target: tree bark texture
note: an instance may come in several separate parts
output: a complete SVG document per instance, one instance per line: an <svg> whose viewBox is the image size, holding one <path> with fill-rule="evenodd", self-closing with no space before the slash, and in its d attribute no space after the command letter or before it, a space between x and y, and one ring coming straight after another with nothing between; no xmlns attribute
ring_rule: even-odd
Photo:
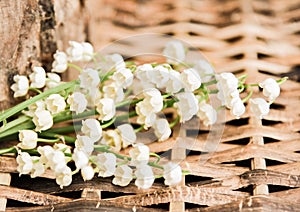
<svg viewBox="0 0 300 212"><path fill-rule="evenodd" d="M17 74L24 74L28 75L31 71L31 66L44 64L43 65L46 70L51 71L52 56L57 49L65 50L69 40L84 41L87 37L87 20L83 0L15 0L11 1L7 0L0 0L0 90L0 110L5 110L18 102L11 97L13 96L10 87L13 82L13 76ZM22 99L18 99L20 102Z"/></svg>

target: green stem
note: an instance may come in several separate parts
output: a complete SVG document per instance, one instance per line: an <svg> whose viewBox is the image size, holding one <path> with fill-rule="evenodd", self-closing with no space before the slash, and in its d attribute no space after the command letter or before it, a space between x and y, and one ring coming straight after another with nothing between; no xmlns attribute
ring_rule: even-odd
<svg viewBox="0 0 300 212"><path fill-rule="evenodd" d="M78 66L74 64L70 63L66 64L69 66L67 67L73 68L79 71L79 72L83 72L82 71L81 67Z"/></svg>
<svg viewBox="0 0 300 212"><path fill-rule="evenodd" d="M98 113L94 108L93 110L82 112L84 113L76 114L70 113L64 114L60 114L53 119L54 123L57 123L70 120L75 119L83 118L85 117L92 116L98 114ZM66 111L62 112L65 113L65 112Z"/></svg>
<svg viewBox="0 0 300 212"><path fill-rule="evenodd" d="M42 92L42 91L36 88L31 87L28 89L36 92L39 94L43 93Z"/></svg>
<svg viewBox="0 0 300 212"><path fill-rule="evenodd" d="M220 110L225 108L225 106L224 105L220 105L216 110L217 112L220 111Z"/></svg>
<svg viewBox="0 0 300 212"><path fill-rule="evenodd" d="M137 133L144 129L144 125L142 125L136 129L134 129L134 132Z"/></svg>
<svg viewBox="0 0 300 212"><path fill-rule="evenodd" d="M178 124L180 120L180 116L178 115L174 121L169 124L169 127L172 128L175 126L176 126L177 122Z"/></svg>
<svg viewBox="0 0 300 212"><path fill-rule="evenodd" d="M247 102L251 97L253 93L253 92L252 88L248 95L244 98L242 100L243 103Z"/></svg>
<svg viewBox="0 0 300 212"><path fill-rule="evenodd" d="M70 136L57 134L56 133L46 132L42 132L40 133L39 134L39 135L44 137L51 138L57 138L57 142L58 141L63 139L66 143L74 143L76 140L76 138ZM48 140L47 138L46 140Z"/></svg>
<svg viewBox="0 0 300 212"><path fill-rule="evenodd" d="M157 164L154 162L148 162L148 165L156 168L164 170L162 169L164 169L163 166L161 166Z"/></svg>
<svg viewBox="0 0 300 212"><path fill-rule="evenodd" d="M215 78L214 80L212 80L208 82L202 83L204 86L207 86L215 84L218 82Z"/></svg>
<svg viewBox="0 0 300 212"><path fill-rule="evenodd" d="M62 139L57 138L59 139L52 139L38 138L37 142L38 140L38 142L51 143L55 143L61 140Z"/></svg>
<svg viewBox="0 0 300 212"><path fill-rule="evenodd" d="M190 175L192 173L190 171L186 170L182 170L182 175Z"/></svg>
<svg viewBox="0 0 300 212"><path fill-rule="evenodd" d="M16 133L20 130L29 129L34 129L35 125L34 124L31 120L27 120L29 121L24 122L9 129L0 133L0 138L3 138Z"/></svg>
<svg viewBox="0 0 300 212"><path fill-rule="evenodd" d="M0 114L0 122L1 122L8 118L25 109L25 108L39 100L40 100L50 95L55 93L59 93L61 91L73 86L77 83L77 80L75 80L70 82L62 84L58 86L45 91L45 92L42 93L37 95L32 98L25 101L11 108L6 110Z"/></svg>
<svg viewBox="0 0 300 212"><path fill-rule="evenodd" d="M6 131L11 128L16 126L24 122L29 120L31 118L27 116L21 116L16 119L6 124L0 128L0 133Z"/></svg>
<svg viewBox="0 0 300 212"><path fill-rule="evenodd" d="M2 155L8 153L16 153L17 151L15 147L12 147L8 148L0 149L0 155Z"/></svg>
<svg viewBox="0 0 300 212"><path fill-rule="evenodd" d="M255 84L249 84L245 85L245 89L246 88L250 87L248 86L253 87L259 87L259 84L257 83L253 83Z"/></svg>
<svg viewBox="0 0 300 212"><path fill-rule="evenodd" d="M247 77L247 74L243 74L245 75L242 75L237 78L239 82L239 83L244 84Z"/></svg>
<svg viewBox="0 0 300 212"><path fill-rule="evenodd" d="M284 77L276 81L279 85L280 85L289 79L287 78L289 77Z"/></svg>
<svg viewBox="0 0 300 212"><path fill-rule="evenodd" d="M136 100L130 100L121 102L117 104L116 103L116 108L120 108L125 106L132 105L130 104L134 105L143 100L144 99L138 99Z"/></svg>
<svg viewBox="0 0 300 212"><path fill-rule="evenodd" d="M209 90L208 93L211 94L216 94L220 91L217 89L212 89L214 90Z"/></svg>
<svg viewBox="0 0 300 212"><path fill-rule="evenodd" d="M109 146L95 145L94 146L94 150L100 152L112 153L113 154L118 158L123 160L127 160L130 161L131 159L130 157L126 156L116 153L113 151L109 150L110 147Z"/></svg>
<svg viewBox="0 0 300 212"><path fill-rule="evenodd" d="M109 121L105 123L102 125L101 126L102 129L104 129L108 127L114 123L116 119L116 117L113 118Z"/></svg>
<svg viewBox="0 0 300 212"><path fill-rule="evenodd" d="M59 134L64 133L69 133L76 132L76 131L81 129L82 125L80 124L75 124L77 125L65 126L67 127L52 128L44 132L49 133L55 133Z"/></svg>
<svg viewBox="0 0 300 212"><path fill-rule="evenodd" d="M155 162L156 164L159 163L159 162L161 158L158 154L152 152L151 151L149 155L152 156L156 157L157 159Z"/></svg>
<svg viewBox="0 0 300 212"><path fill-rule="evenodd" d="M127 114L121 115L116 117L116 122L119 122L127 118L130 118L136 116L137 114L135 110L131 111Z"/></svg>

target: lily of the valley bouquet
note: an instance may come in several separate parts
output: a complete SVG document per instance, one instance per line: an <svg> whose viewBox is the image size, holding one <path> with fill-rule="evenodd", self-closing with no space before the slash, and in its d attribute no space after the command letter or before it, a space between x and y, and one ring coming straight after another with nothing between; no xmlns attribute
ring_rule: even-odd
<svg viewBox="0 0 300 212"><path fill-rule="evenodd" d="M166 61L162 63L137 64L131 61L124 61L121 55L117 54L107 55L99 55L95 53L92 45L85 42L81 43L70 41L70 46L66 52L59 51L55 53L51 73L46 73L43 67L33 67L29 77L17 75L13 78L15 83L11 86L15 98L24 98L24 101L0 114L0 138L1 142L18 138L19 143L12 147L0 150L0 155L16 153L17 171L21 174L30 174L32 178L44 175L46 171L54 176L58 185L62 188L71 184L73 175L80 172L84 180L90 180L96 175L100 177L112 177L112 183L124 187L134 180L137 187L144 189L150 188L156 178L163 177L166 185L176 185L181 181L182 175L187 173L177 164L167 160L160 160L160 156L149 151L149 147L141 142L138 135L142 132L148 132L154 136L156 142L163 142L171 136L174 126L188 121L196 117L206 126L210 126L216 123L218 111L228 108L232 115L238 118L245 112L245 103L249 101L251 113L260 119L269 113L270 105L280 93L279 85L287 79L276 80L269 78L257 84L246 84L246 76L237 77L231 73L215 74L211 65L204 60L199 60L192 64L186 63L185 58L187 51L179 41L168 42L163 52ZM76 69L80 72L78 79L68 82L62 82L59 74L64 72L69 68ZM251 99L254 87L261 87L264 97ZM213 93L220 101L220 105L213 107L209 97ZM119 151L131 147L128 156ZM166 111L172 111L173 117L166 116ZM85 62L89 62L89 66L79 67Z"/></svg>

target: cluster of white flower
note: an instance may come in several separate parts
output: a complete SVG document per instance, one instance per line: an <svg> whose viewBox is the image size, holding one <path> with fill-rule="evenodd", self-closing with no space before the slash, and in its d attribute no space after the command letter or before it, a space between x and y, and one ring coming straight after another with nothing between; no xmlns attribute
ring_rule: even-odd
<svg viewBox="0 0 300 212"><path fill-rule="evenodd" d="M223 74L216 75L218 92L218 97L221 101L223 105L230 109L232 114L238 118L245 112L245 107L239 95L238 87L239 85L239 80L231 73L221 73ZM268 99L269 103L264 99L260 98L249 99L250 105L250 109L254 116L260 119L264 116L268 114L270 109L270 104L279 96L280 92L280 87L278 82L271 78L269 78L258 84L263 90L263 95Z"/></svg>
<svg viewBox="0 0 300 212"><path fill-rule="evenodd" d="M100 142L101 144L110 146L111 147L116 151L120 151L122 149L120 148L125 148L135 143L136 141L136 134L133 128L130 124L121 124L123 125L119 125L116 129L112 130L112 129L104 131L103 136L103 137Z"/></svg>
<svg viewBox="0 0 300 212"><path fill-rule="evenodd" d="M16 161L17 160L18 165L17 170L20 174L30 174L32 178L42 176L48 168L53 171L56 177L56 183L62 187L70 185L72 181L72 173L71 168L67 166L67 162L71 159L64 154L71 154L70 148L66 145L62 144L55 144L54 147L48 145L44 146L39 146L37 149L40 155L41 156L32 156L28 153L19 151Z"/></svg>
<svg viewBox="0 0 300 212"><path fill-rule="evenodd" d="M48 89L54 87L58 84L60 83L60 79L59 75L53 73L49 73L46 75L44 68L40 67L33 67L33 71L29 76L29 80L26 76L20 75L15 75L13 79L15 83L11 86L11 88L14 92L14 96L15 98L19 97L26 96L30 88L31 89L39 89L45 87L45 89Z"/></svg>
<svg viewBox="0 0 300 212"><path fill-rule="evenodd" d="M216 75L216 79L218 80L217 85L218 90L218 94L217 96L222 103L222 105L226 106L230 110L232 115L239 117L245 112L245 107L239 95L238 86L238 79L231 73L222 73L218 75Z"/></svg>
<svg viewBox="0 0 300 212"><path fill-rule="evenodd" d="M149 64L135 65L134 63L126 64L122 56L118 54L106 55L96 68L81 68L71 62L84 62L96 59L93 46L85 42L81 43L70 41L70 46L66 52L58 51L54 54L54 60L51 71L56 73L46 73L42 67L33 67L33 72L27 77L18 75L14 77L15 83L10 87L14 92L14 97L26 96L30 89L39 92L40 88L48 91L48 95L31 102L22 112L31 119L36 128L24 129L19 131L19 143L16 147L18 151L17 161L19 174L29 174L33 177L42 176L48 168L55 174L57 184L62 187L70 185L73 174L80 172L84 180L91 180L97 172L100 177L114 177L111 183L121 186L126 186L135 178L135 185L142 189L149 189L156 179L154 168L161 169L166 185L175 185L182 180L182 171L179 165L171 162L162 165L158 164L159 159L154 163L148 146L142 143L137 143L138 132L152 128L152 132L160 142L167 140L172 134L172 127L179 122L184 123L197 116L206 127L216 123L218 115L217 111L210 103L209 97L210 93L217 93L217 98L221 101L221 105L229 109L232 115L238 118L245 113L244 102L249 100L252 113L260 119L269 113L270 104L280 95L280 89L278 81L270 78L258 84L248 85L242 80L231 73L214 74L212 66L203 59L191 63L191 67L185 67L186 50L181 42L175 41L169 42L163 52L169 64ZM80 131L75 138L71 137L70 145L63 144L70 136L48 134L52 139L39 138L59 120L71 120L72 113L82 121ZM54 90L68 84L62 83L59 74L66 71L68 67L73 67L79 70L79 80L74 81L73 87L63 90ZM263 90L263 95L267 98L268 102L262 98L251 99L252 92L242 100L239 93L246 90L252 86L260 86ZM164 116L165 108L173 108L177 115L172 121ZM37 149L40 156L33 156L22 150ZM119 155L119 151L130 146L129 156ZM37 146L38 142L48 142L58 142L53 146ZM72 171L68 164L74 162L76 170ZM208 86L216 84L217 91ZM129 113L124 116L126 108ZM131 119L135 124L131 126ZM130 120L127 124L126 119Z"/></svg>
<svg viewBox="0 0 300 212"><path fill-rule="evenodd" d="M267 78L267 79L260 83L259 84L259 88L260 86L263 90L263 95L267 98L269 102L262 98L257 98L251 99L249 100L250 104L250 109L254 116L255 116L259 119L261 119L269 113L270 109L270 104L272 104L279 95L280 93L280 88L279 83L275 80L271 78Z"/></svg>

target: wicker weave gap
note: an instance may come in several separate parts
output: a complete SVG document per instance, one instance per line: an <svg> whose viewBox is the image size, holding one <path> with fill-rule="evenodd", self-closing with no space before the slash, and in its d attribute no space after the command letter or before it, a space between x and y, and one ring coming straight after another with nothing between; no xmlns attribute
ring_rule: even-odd
<svg viewBox="0 0 300 212"><path fill-rule="evenodd" d="M145 206L145 208L149 208L153 210L154 211L158 209L162 209L164 211L168 211L169 209L169 203L160 203L160 204L148 206Z"/></svg>
<svg viewBox="0 0 300 212"><path fill-rule="evenodd" d="M227 125L235 126L239 126L246 125L249 123L249 118L241 118L239 119L234 119L226 122Z"/></svg>
<svg viewBox="0 0 300 212"><path fill-rule="evenodd" d="M197 209L203 208L207 208L208 206L203 205L203 206L197 204L189 203L185 203L185 206L186 210Z"/></svg>
<svg viewBox="0 0 300 212"><path fill-rule="evenodd" d="M248 193L251 195L253 195L253 185L248 185L248 186L233 190L236 191L238 191Z"/></svg>
<svg viewBox="0 0 300 212"><path fill-rule="evenodd" d="M237 37L233 37L231 38L225 39L226 42L231 43L232 43L232 44L242 40L243 37L241 36L235 36Z"/></svg>
<svg viewBox="0 0 300 212"><path fill-rule="evenodd" d="M191 150L187 149L186 151L186 155L191 156L200 156L198 155L202 156L201 155L209 154L207 152L199 151Z"/></svg>
<svg viewBox="0 0 300 212"><path fill-rule="evenodd" d="M62 192L58 194L60 195L56 194L52 194L55 196L65 197L69 198L76 199L80 198L82 193L81 191L72 191L70 192Z"/></svg>
<svg viewBox="0 0 300 212"><path fill-rule="evenodd" d="M264 119L263 118L262 123L264 126L269 126L278 124L282 123L282 121L268 120Z"/></svg>
<svg viewBox="0 0 300 212"><path fill-rule="evenodd" d="M101 199L106 199L113 198L117 197L130 195L134 195L134 193L125 193L115 192L101 191Z"/></svg>
<svg viewBox="0 0 300 212"><path fill-rule="evenodd" d="M286 106L282 104L276 103L276 102L270 105L270 109L275 109L282 110L286 108Z"/></svg>
<svg viewBox="0 0 300 212"><path fill-rule="evenodd" d="M287 186L271 185L268 185L269 191L271 193L283 191L291 191L291 193L293 189L297 189L296 188L292 188Z"/></svg>
<svg viewBox="0 0 300 212"><path fill-rule="evenodd" d="M272 76L278 76L278 74L275 74L269 71L261 70L259 70L259 73L266 74Z"/></svg>
<svg viewBox="0 0 300 212"><path fill-rule="evenodd" d="M264 142L265 144L272 143L280 142L280 140L268 137L264 137Z"/></svg>
<svg viewBox="0 0 300 212"><path fill-rule="evenodd" d="M249 136L247 139L247 137L245 138L234 140L223 142L227 144L232 144L245 145L249 144L250 140Z"/></svg>
<svg viewBox="0 0 300 212"><path fill-rule="evenodd" d="M7 202L6 208L7 206L7 208L12 207L29 207L36 206L35 204L22 202L14 200L12 200L8 199Z"/></svg>
<svg viewBox="0 0 300 212"><path fill-rule="evenodd" d="M191 183L196 183L197 181L197 184L201 184L203 182L212 180L214 178L209 177L195 176L188 175L184 178L186 178L186 184L189 185Z"/></svg>
<svg viewBox="0 0 300 212"><path fill-rule="evenodd" d="M247 160L243 160L232 162L223 162L220 164L233 165L231 166L244 167L248 167L246 168L250 167L251 163L251 159L245 159Z"/></svg>
<svg viewBox="0 0 300 212"><path fill-rule="evenodd" d="M271 56L267 54L262 53L258 53L258 59L264 59L272 57Z"/></svg>
<svg viewBox="0 0 300 212"><path fill-rule="evenodd" d="M280 161L268 159L265 159L266 163L266 166L274 166L278 165L287 164L285 163Z"/></svg>

